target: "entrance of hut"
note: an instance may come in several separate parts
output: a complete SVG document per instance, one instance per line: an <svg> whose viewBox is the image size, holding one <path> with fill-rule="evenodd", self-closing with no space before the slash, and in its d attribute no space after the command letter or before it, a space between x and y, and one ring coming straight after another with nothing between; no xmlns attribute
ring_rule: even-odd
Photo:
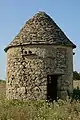
<svg viewBox="0 0 80 120"><path fill-rule="evenodd" d="M57 99L57 83L58 75L48 75L47 78L47 100L52 101Z"/></svg>

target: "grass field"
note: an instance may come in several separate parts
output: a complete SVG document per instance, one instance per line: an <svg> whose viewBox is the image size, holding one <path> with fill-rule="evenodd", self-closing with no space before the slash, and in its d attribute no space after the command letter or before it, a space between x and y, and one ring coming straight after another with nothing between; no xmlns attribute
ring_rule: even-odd
<svg viewBox="0 0 80 120"><path fill-rule="evenodd" d="M10 101L6 100L4 95L5 93L5 89L6 87L5 82L0 82L0 120L80 120L80 102L79 100L77 101L74 100L72 103L70 99L64 100L66 101L60 100L58 100L58 102L49 103L45 101L23 101L25 102L21 101L15 100ZM3 97L2 95L3 93Z"/></svg>

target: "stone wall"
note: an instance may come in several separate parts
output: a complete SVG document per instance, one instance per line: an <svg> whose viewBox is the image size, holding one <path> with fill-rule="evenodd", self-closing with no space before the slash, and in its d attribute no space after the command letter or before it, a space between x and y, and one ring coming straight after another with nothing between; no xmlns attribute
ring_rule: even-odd
<svg viewBox="0 0 80 120"><path fill-rule="evenodd" d="M26 46L13 47L11 48L7 51L7 59L8 57L7 64L7 75L6 94L8 99L46 99L47 95L47 75L60 74L60 76L58 80L57 91L58 97L63 98L63 99L66 97L67 93L67 91L72 92L72 77L73 67L72 52L72 48L68 47L55 46L51 45L28 45Z"/></svg>

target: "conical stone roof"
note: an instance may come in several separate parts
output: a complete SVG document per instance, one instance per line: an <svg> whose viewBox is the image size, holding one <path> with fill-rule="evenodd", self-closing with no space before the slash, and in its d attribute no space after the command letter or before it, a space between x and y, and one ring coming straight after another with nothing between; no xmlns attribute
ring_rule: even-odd
<svg viewBox="0 0 80 120"><path fill-rule="evenodd" d="M5 51L7 51L10 47L22 45L33 44L50 44L57 45L72 46L70 47L74 48L77 46L71 42L66 36L64 33L52 19L53 18L51 18L44 12L38 12L38 13L34 15L31 19L28 20L22 29L21 29L19 33L14 39L8 46L8 47L5 48Z"/></svg>

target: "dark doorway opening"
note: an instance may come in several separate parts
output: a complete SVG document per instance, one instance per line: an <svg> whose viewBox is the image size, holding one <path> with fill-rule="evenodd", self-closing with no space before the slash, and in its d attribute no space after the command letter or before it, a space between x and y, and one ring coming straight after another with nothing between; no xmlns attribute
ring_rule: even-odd
<svg viewBox="0 0 80 120"><path fill-rule="evenodd" d="M57 100L57 83L58 75L48 75L47 78L47 100L51 101L56 100Z"/></svg>

